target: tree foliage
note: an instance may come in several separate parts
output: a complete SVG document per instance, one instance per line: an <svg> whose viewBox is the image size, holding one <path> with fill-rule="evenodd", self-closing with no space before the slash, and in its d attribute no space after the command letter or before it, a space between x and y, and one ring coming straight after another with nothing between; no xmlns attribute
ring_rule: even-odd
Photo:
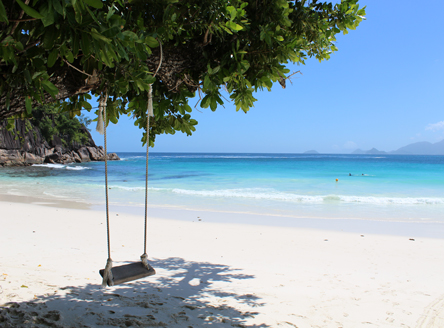
<svg viewBox="0 0 444 328"><path fill-rule="evenodd" d="M32 119L26 120L39 129L44 139L48 142L53 141L54 137L60 138L64 147L69 148L73 145L83 145L89 141L89 136L82 128L82 124L78 118L71 118L67 112L60 113L59 108L53 105L43 105L32 110Z"/></svg>
<svg viewBox="0 0 444 328"><path fill-rule="evenodd" d="M196 121L191 117L192 109L187 102L198 93L201 107L214 110L228 100L233 102L237 110L248 111L255 102L254 93L259 90L272 88L274 82L279 81L284 85L289 72L285 65L290 62L303 64L307 58L314 57L321 61L329 58L332 52L336 51L335 36L341 32L345 34L360 23L366 12L357 5L358 0L343 0L337 4L312 0L146 0L0 0L0 119L15 115L32 115L32 107L39 103L56 102L61 111L68 111L72 116L79 115L82 109L92 110L90 93L97 96L109 95L107 106L107 120L116 123L121 115L135 116L135 125L145 129L149 85L152 83L155 119L150 121L150 145L158 134L180 131L190 135L195 129ZM227 91L230 99L223 99L222 90Z"/></svg>

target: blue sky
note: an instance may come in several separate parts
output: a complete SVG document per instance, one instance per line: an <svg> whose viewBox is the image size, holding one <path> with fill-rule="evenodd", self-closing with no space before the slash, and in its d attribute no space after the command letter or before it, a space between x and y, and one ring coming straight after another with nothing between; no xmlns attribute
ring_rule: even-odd
<svg viewBox="0 0 444 328"><path fill-rule="evenodd" d="M233 104L227 103L213 112L209 109L200 109L192 114L199 123L196 131L191 137L181 134L158 136L153 151L162 152L231 152L298 153L313 149L323 153L349 153L357 148L367 150L374 147L380 150L390 151L417 141L437 142L444 139L444 44L442 16L444 12L444 0L428 0L421 2L410 0L360 0L360 6L366 6L367 18L356 30L338 38L337 45L339 51L333 54L330 60L320 63L315 60L308 60L304 66L290 65L289 70L301 71L302 75L295 75L284 91L277 83L270 92L266 91L255 94L258 100L248 113L236 112ZM108 151L143 151L140 140L143 132L135 127L130 118L122 118L117 125L111 125L108 130ZM98 145L103 145L103 137L93 130L93 137Z"/></svg>

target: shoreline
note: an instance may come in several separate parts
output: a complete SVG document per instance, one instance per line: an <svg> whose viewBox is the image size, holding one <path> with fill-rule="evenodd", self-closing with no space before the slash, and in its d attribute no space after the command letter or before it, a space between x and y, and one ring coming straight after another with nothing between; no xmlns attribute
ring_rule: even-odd
<svg viewBox="0 0 444 328"><path fill-rule="evenodd" d="M150 217L148 224L148 254L157 274L148 278L102 290L99 272L107 262L105 212L2 201L0 205L2 211L0 237L2 252L0 258L0 320L12 320L12 327L31 327L33 322L64 327L93 326L116 327L121 325L172 327L202 327L206 326L231 327L367 327L371 324L378 327L441 327L444 322L444 298L440 288L444 283L443 271L444 239L383 235L307 228L248 224L236 222L211 222L212 213L201 212L198 219L194 213L183 219ZM112 257L116 266L130 260L137 261L143 250L143 216L110 211Z"/></svg>
<svg viewBox="0 0 444 328"><path fill-rule="evenodd" d="M380 235L403 236L411 238L433 238L444 239L444 223L439 222L417 221L412 222L376 219L376 220L353 218L338 218L302 217L264 213L266 214L231 211L220 211L208 209L201 209L156 205L148 205L148 218L152 217L169 220L176 218L181 221L193 221L204 218L208 222L218 223L255 225L335 231L364 234L375 234ZM104 213L105 206L76 201L70 201L62 199L45 199L36 197L0 194L0 207L2 202L9 202L69 209L87 210ZM140 206L110 205L110 212L123 213L135 216L144 216L144 208Z"/></svg>

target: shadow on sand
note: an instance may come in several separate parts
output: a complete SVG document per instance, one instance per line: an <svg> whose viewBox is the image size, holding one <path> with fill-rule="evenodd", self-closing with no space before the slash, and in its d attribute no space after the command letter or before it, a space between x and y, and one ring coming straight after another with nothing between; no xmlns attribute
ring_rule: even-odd
<svg viewBox="0 0 444 328"><path fill-rule="evenodd" d="M249 293L236 293L231 286L242 284L243 280L255 278L254 276L242 274L240 270L224 265L201 262L188 262L181 258L166 258L168 259L149 261L158 272L156 276L103 290L99 284L89 284L82 286L72 286L64 287L55 294L38 296L32 301L15 303L9 303L0 309L0 327L174 327L271 327L265 324L255 325L247 324L247 319L256 317L255 309L264 306L259 297Z"/></svg>

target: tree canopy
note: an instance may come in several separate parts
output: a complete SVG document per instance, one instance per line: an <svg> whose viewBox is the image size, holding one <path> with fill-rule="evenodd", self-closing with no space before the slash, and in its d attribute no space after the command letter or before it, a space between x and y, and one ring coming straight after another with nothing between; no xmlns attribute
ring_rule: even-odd
<svg viewBox="0 0 444 328"><path fill-rule="evenodd" d="M290 72L285 65L291 62L304 64L307 58L314 57L321 61L329 58L332 52L336 51L335 36L357 27L365 14L365 8L359 8L358 0L343 0L337 4L312 0L65 0L0 0L0 120L10 117L32 115L32 107L55 101L60 111L68 111L72 116L80 115L81 110L94 110L89 102L92 96L110 95L107 102L107 120L116 123L121 115L135 116L135 125L146 128L149 84L152 84L155 119L150 120L150 146L158 134L180 131L190 135L195 129L196 121L191 117L192 109L187 101L197 94L200 98L200 107L214 109L228 101L234 102L237 110L248 111L255 101L254 92L264 89L271 90L273 83L279 81L283 87ZM229 100L222 96L223 89L229 94Z"/></svg>

